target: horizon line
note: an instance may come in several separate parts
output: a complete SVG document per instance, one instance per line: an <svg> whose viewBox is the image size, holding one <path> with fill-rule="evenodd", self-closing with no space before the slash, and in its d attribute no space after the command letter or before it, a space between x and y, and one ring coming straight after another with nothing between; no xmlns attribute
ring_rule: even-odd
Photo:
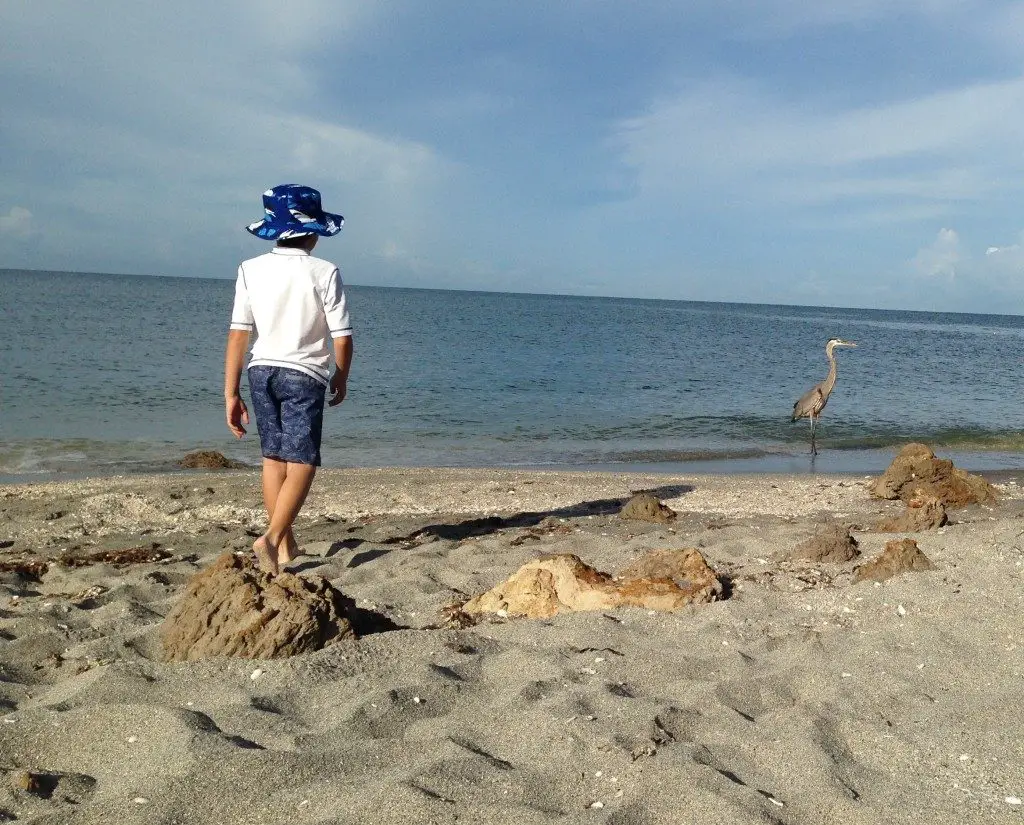
<svg viewBox="0 0 1024 825"><path fill-rule="evenodd" d="M1024 314L874 307L868 306L842 306L822 304L774 303L761 301L723 300L629 296L625 295L603 295L550 292L522 292L462 287L405 286L377 284L361 284L345 281L347 287L450 292L461 292L491 295L517 295L538 297L623 300L701 304L718 304L753 307L778 307L802 309L843 310L882 312L1023 318ZM29 269L24 268L0 267L0 274L15 272L59 274L64 275L90 275L132 278L159 278L179 280L234 281L234 276L179 275L76 270Z"/></svg>

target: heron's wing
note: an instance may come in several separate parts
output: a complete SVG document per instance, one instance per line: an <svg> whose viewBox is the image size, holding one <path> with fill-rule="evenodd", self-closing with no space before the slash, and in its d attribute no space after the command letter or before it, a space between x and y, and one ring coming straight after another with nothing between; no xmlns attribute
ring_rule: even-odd
<svg viewBox="0 0 1024 825"><path fill-rule="evenodd" d="M819 414L823 410L827 403L831 394L831 389L827 393L823 386L819 385L818 390L818 401L816 402L815 415Z"/></svg>
<svg viewBox="0 0 1024 825"><path fill-rule="evenodd" d="M794 405L792 419L794 421L804 417L808 417L813 414L816 415L822 409L827 398L823 396L822 385L818 384L802 396Z"/></svg>

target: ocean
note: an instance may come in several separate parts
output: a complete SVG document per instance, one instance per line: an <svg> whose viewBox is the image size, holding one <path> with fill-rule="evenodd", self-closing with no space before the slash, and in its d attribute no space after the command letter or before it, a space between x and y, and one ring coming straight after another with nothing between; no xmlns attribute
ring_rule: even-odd
<svg viewBox="0 0 1024 825"><path fill-rule="evenodd" d="M324 466L485 466L685 472L880 472L901 444L919 440L970 470L1024 468L1024 412L1018 399L1023 380L1024 317L347 286L357 347L347 401L325 414ZM255 428L240 442L224 426L222 394L223 348L233 293L232 280L0 270L0 477L5 481L174 469L183 453L204 447L255 465L260 457ZM823 344L831 337L853 339L859 348L838 351L839 380L819 425L817 459L810 458L808 421L789 422L794 401L828 373Z"/></svg>

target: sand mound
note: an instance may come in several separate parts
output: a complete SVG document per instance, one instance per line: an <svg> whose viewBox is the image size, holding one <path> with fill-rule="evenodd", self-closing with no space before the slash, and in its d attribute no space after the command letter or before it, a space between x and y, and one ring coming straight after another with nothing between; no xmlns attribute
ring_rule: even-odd
<svg viewBox="0 0 1024 825"><path fill-rule="evenodd" d="M895 518L883 520L873 528L873 532L917 532L936 529L949 523L945 506L939 498L927 495L919 495L908 501L906 510Z"/></svg>
<svg viewBox="0 0 1024 825"><path fill-rule="evenodd" d="M918 572L932 569L933 565L921 550L913 539L907 539L889 541L880 555L858 567L854 574L854 582L860 582L868 580L881 582L905 572Z"/></svg>
<svg viewBox="0 0 1024 825"><path fill-rule="evenodd" d="M997 496L995 488L982 478L955 467L951 461L937 458L929 447L923 444L914 443L905 446L882 475L870 487L871 494L877 498L890 499L900 499L907 502L922 495L938 498L946 507L960 507L975 503L996 501Z"/></svg>
<svg viewBox="0 0 1024 825"><path fill-rule="evenodd" d="M647 492L641 492L633 496L621 509L619 514L621 518L639 520L657 523L668 523L674 521L677 517L677 513L662 503L654 494Z"/></svg>
<svg viewBox="0 0 1024 825"><path fill-rule="evenodd" d="M843 563L850 561L860 555L857 542L850 533L849 527L842 525L830 525L823 528L806 540L797 545L790 555L791 559L808 560L814 562Z"/></svg>
<svg viewBox="0 0 1024 825"><path fill-rule="evenodd" d="M354 636L347 614L346 598L324 579L311 580L286 573L271 577L259 570L249 557L226 553L192 579L183 598L165 620L161 634L165 659L169 661L185 661L220 656L251 658L279 658L319 649L335 641Z"/></svg>

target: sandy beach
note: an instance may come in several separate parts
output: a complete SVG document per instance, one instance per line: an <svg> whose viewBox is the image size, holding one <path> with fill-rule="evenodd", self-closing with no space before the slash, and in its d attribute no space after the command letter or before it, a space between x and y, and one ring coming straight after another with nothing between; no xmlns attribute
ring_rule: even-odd
<svg viewBox="0 0 1024 825"><path fill-rule="evenodd" d="M1024 694L1024 490L1012 476L997 478L998 504L950 510L951 525L912 536L935 567L878 583L852 581L855 566L877 555L894 535L866 531L904 506L871 498L861 476L693 476L429 469L323 471L296 527L303 554L288 570L326 579L382 621L359 638L289 659L165 663L160 650L160 625L194 574L227 550L246 551L265 525L256 471L201 472L0 486L0 768L0 819L42 823L607 823L615 825L698 823L980 823L1021 821L1024 786L1020 709ZM498 616L468 628L445 626L439 611L496 585L540 554L572 553L602 571L616 572L655 548L697 548L727 584L724 599L670 613L633 609L563 614L542 621ZM823 525L850 525L862 556L843 565L793 561L791 550ZM679 515L670 525L622 519L618 509L637 490L651 490Z"/></svg>

